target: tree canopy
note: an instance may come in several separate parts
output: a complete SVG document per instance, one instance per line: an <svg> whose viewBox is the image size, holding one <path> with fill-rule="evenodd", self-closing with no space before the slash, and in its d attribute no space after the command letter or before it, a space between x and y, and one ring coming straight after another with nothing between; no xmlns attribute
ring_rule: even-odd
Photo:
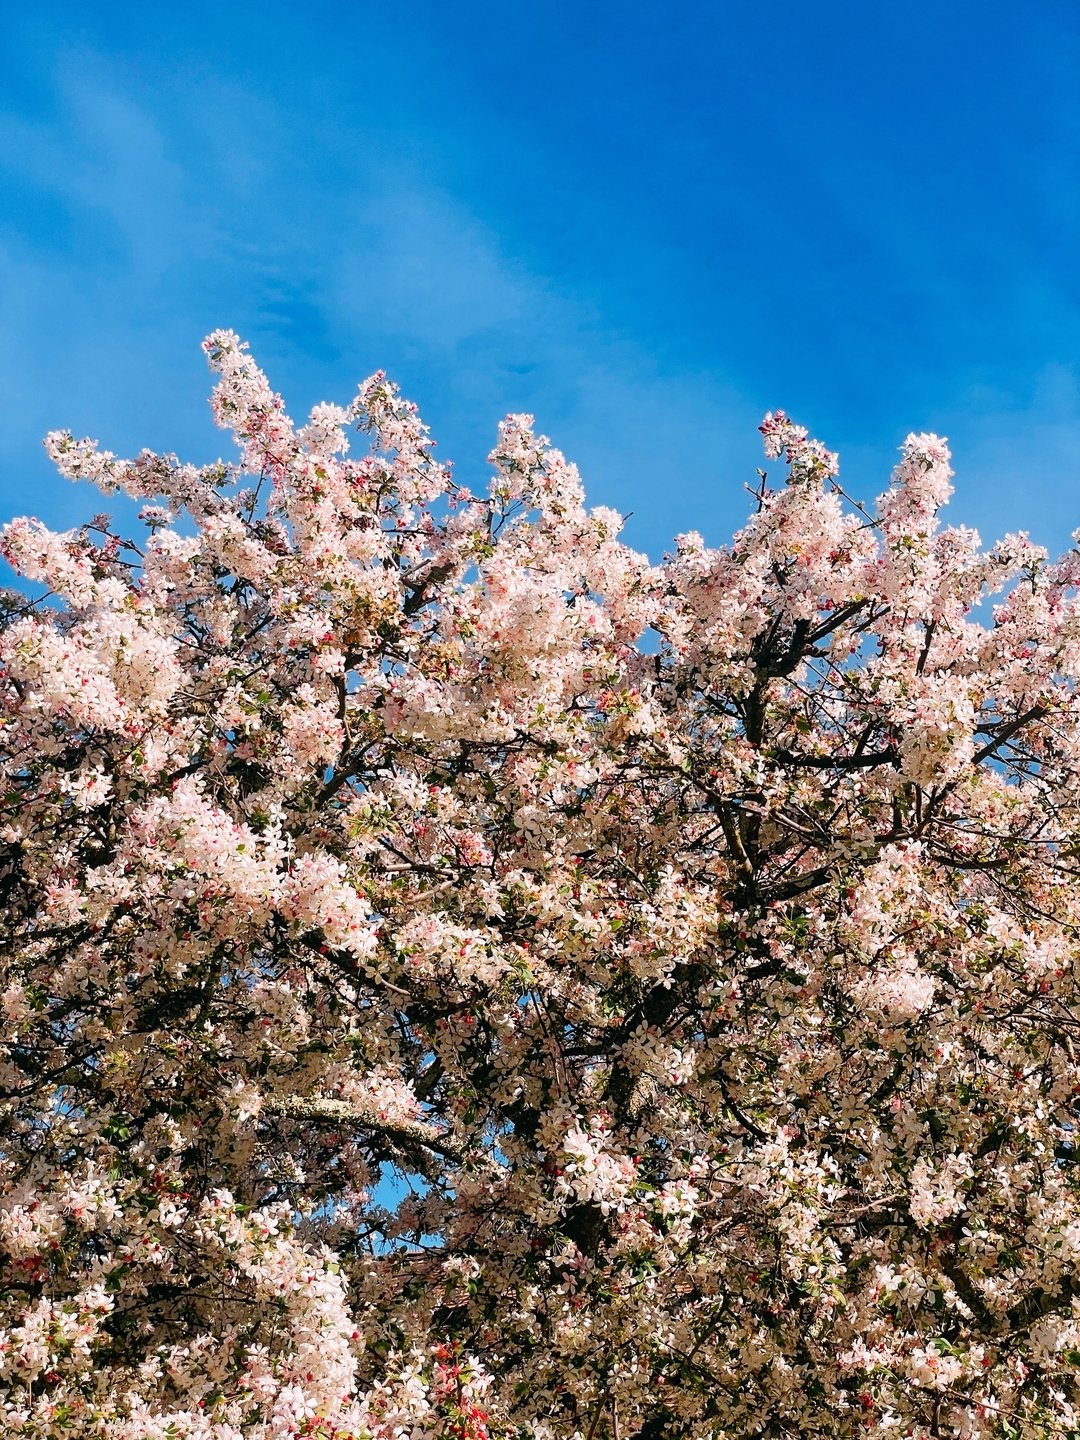
<svg viewBox="0 0 1080 1440"><path fill-rule="evenodd" d="M718 550L688 533L658 565L624 546L616 512L585 507L578 472L520 415L500 425L489 493L471 495L439 460L415 411L380 373L297 428L236 335L208 339L215 419L239 441L240 458L199 468L149 451L128 462L64 432L45 442L62 475L141 502L142 539L125 539L104 515L67 534L21 519L4 529L2 553L41 599L10 591L0 629L0 1035L0 1391L6 1435L104 1440L763 1440L767 1437L1064 1437L1080 1430L1080 1204L1075 1157L1080 825L1080 552L1052 562L1022 534L985 549L974 531L940 526L952 471L941 439L913 434L876 508L844 495L835 456L779 412L761 424L772 473L759 472L746 527Z"/></svg>

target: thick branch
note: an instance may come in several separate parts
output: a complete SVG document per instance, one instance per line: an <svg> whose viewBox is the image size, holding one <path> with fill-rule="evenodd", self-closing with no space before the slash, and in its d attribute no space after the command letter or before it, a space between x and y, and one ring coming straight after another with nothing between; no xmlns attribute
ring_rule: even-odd
<svg viewBox="0 0 1080 1440"><path fill-rule="evenodd" d="M819 755L798 753L785 750L778 750L773 757L777 763L806 768L819 769L831 769L843 771L870 768L880 765L896 763L899 753L891 746L883 750L846 755L838 754Z"/></svg>
<svg viewBox="0 0 1080 1440"><path fill-rule="evenodd" d="M993 738L973 755L973 763L977 764L995 753L999 747L1027 725L1045 716L1047 712L1046 707L1038 704L993 732Z"/></svg>
<svg viewBox="0 0 1080 1440"><path fill-rule="evenodd" d="M463 1154L443 1133L425 1122L404 1119L389 1120L375 1109L331 1098L317 1097L287 1096L266 1098L262 1113L321 1124L346 1125L369 1130L399 1142L418 1144L456 1163L462 1162Z"/></svg>

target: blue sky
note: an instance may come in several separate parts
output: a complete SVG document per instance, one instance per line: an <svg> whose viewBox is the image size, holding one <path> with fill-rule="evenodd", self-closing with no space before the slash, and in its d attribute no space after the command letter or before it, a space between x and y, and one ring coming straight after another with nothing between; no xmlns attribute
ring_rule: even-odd
<svg viewBox="0 0 1080 1440"><path fill-rule="evenodd" d="M229 448L210 424L200 338L217 325L241 331L297 416L318 399L346 400L369 371L385 367L417 402L462 478L481 482L498 418L523 409L581 466L591 499L633 513L627 536L655 556L688 527L722 543L746 513L743 486L761 460L755 427L764 409L783 407L842 453L845 483L863 497L878 493L908 429L950 434L959 477L951 518L993 534L1020 527L1059 549L1080 521L1080 12L1074 0L947 3L640 3L636 0L310 4L44 4L5 11L0 98L0 404L0 509L71 526L103 507L99 496L56 479L39 449L44 431L64 424L123 453L147 446L206 461Z"/></svg>

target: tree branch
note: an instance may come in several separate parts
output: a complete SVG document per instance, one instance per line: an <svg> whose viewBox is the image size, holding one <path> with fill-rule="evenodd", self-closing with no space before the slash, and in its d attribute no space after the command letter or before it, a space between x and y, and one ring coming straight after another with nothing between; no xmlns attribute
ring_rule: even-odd
<svg viewBox="0 0 1080 1440"><path fill-rule="evenodd" d="M286 1096L265 1098L262 1109L264 1114L322 1124L345 1125L369 1130L400 1142L418 1144L456 1163L462 1162L463 1152L438 1129L422 1121L390 1120L373 1108L325 1097Z"/></svg>
<svg viewBox="0 0 1080 1440"><path fill-rule="evenodd" d="M1003 744L1028 724L1043 717L1047 713L1046 706L1036 705L1004 725L994 733L994 738L975 753L971 762L976 765L991 755Z"/></svg>

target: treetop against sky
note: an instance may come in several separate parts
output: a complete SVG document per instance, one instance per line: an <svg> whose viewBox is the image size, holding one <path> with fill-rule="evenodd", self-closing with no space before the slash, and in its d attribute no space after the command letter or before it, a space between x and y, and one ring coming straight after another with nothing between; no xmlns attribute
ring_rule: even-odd
<svg viewBox="0 0 1080 1440"><path fill-rule="evenodd" d="M64 430L46 440L59 473L141 506L137 540L99 518L72 532L18 519L3 529L2 552L42 599L9 599L0 639L0 1401L6 1433L44 1440L712 1440L1074 1436L1080 1427L1080 1195L1075 1158L1080 1010L1080 599L1080 551L1054 561L1020 533L983 548L972 530L940 524L953 476L944 440L914 432L872 511L844 495L836 455L780 411L760 423L767 458L744 526L720 549L687 530L659 565L622 543L616 511L586 507L579 472L518 414L500 424L487 487L471 492L437 458L415 408L377 371L346 405L321 403L298 425L235 333L208 338L215 420L239 442L239 461L201 466L149 451L126 460Z"/></svg>
<svg viewBox="0 0 1080 1440"><path fill-rule="evenodd" d="M41 3L6 16L0 158L2 397L0 551L18 584L0 598L0 1432L35 1440L1073 1440L1080 1435L1080 1066L1080 552L1077 250L1080 12L1067 0L1017 7L590 3L107 5ZM209 425L194 348L202 336L213 379Z"/></svg>

